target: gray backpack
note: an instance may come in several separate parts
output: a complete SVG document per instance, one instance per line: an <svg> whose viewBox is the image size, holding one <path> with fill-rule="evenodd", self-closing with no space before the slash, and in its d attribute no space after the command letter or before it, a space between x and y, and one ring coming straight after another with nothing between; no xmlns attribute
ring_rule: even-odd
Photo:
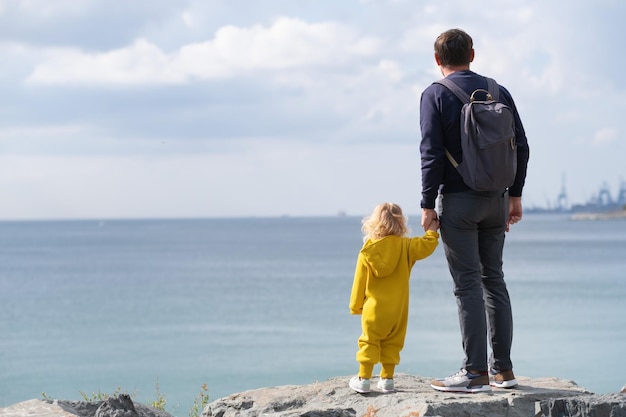
<svg viewBox="0 0 626 417"><path fill-rule="evenodd" d="M517 153L515 141L515 132L513 112L506 104L499 102L499 86L493 79L487 78L488 90L480 89L475 90L471 96L449 79L445 78L436 82L444 85L464 103L460 114L461 134L462 162L458 164L446 148L446 154L451 163L458 171L466 184L475 191L492 191L505 190L513 184L517 168ZM482 101L475 98L477 94L486 98Z"/></svg>

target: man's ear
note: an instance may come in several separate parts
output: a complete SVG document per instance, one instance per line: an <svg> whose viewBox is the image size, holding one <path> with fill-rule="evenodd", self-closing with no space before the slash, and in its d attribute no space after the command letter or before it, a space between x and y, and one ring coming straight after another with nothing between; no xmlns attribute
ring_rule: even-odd
<svg viewBox="0 0 626 417"><path fill-rule="evenodd" d="M470 55L470 63L473 62L475 56L475 52L473 48L472 49Z"/></svg>
<svg viewBox="0 0 626 417"><path fill-rule="evenodd" d="M435 52L434 56L436 63L439 66L441 66L441 61L437 54Z"/></svg>

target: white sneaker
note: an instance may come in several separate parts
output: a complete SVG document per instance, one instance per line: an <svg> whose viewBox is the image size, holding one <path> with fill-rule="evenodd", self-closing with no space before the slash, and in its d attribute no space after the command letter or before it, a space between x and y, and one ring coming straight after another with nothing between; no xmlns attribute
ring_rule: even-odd
<svg viewBox="0 0 626 417"><path fill-rule="evenodd" d="M377 384L377 388L383 392L384 393L388 393L395 392L394 384L394 380L392 379L388 379L380 378Z"/></svg>
<svg viewBox="0 0 626 417"><path fill-rule="evenodd" d="M431 387L438 391L471 393L486 392L491 391L490 381L488 375L473 374L462 368L459 372L446 378L435 380L431 382Z"/></svg>
<svg viewBox="0 0 626 417"><path fill-rule="evenodd" d="M357 376L350 378L349 385L349 387L355 391L359 393L369 393L370 391L370 379L365 378L361 378Z"/></svg>

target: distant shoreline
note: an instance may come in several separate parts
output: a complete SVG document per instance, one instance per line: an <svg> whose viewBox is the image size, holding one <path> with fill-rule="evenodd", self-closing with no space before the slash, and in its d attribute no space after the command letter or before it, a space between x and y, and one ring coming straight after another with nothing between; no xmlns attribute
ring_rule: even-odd
<svg viewBox="0 0 626 417"><path fill-rule="evenodd" d="M582 212L574 214L570 217L574 220L605 220L622 219L626 219L626 210L619 210L621 211L601 212L597 213L591 212Z"/></svg>

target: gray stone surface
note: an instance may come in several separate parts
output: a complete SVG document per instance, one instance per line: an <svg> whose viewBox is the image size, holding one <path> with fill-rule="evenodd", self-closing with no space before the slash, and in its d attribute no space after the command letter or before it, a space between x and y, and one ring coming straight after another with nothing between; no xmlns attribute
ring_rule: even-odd
<svg viewBox="0 0 626 417"><path fill-rule="evenodd" d="M540 407L543 417L626 417L626 396L621 393L613 393L615 394L597 395L584 395L567 398L558 398L541 401Z"/></svg>
<svg viewBox="0 0 626 417"><path fill-rule="evenodd" d="M132 400L128 394L122 394L116 397L105 399L95 412L95 417L139 417Z"/></svg>
<svg viewBox="0 0 626 417"><path fill-rule="evenodd" d="M259 389L235 394L216 400L206 406L203 412L203 417L424 417L428 416L481 417L529 417L541 415L541 401L557 398L565 398L590 393L573 382L554 378L542 378L532 379L518 376L520 385L513 389L493 389L492 393L469 394L445 393L437 392L430 387L430 378L402 374L395 376L397 393L385 394L375 391L365 395L357 394L348 387L349 377L340 377L302 386L285 386Z"/></svg>
<svg viewBox="0 0 626 417"><path fill-rule="evenodd" d="M527 378L518 376L519 386L513 389L493 389L492 393L469 394L439 393L430 387L430 379L399 373L395 378L397 393L384 394L375 390L365 395L357 394L347 387L349 377L339 377L307 385L294 385L264 388L239 393L215 400L206 406L202 413L203 417L434 417L626 417L626 395L618 393L598 395L589 392L570 381L554 378ZM66 401L28 400L0 410L0 417L171 417L169 413L146 405L135 403L122 395L105 401Z"/></svg>
<svg viewBox="0 0 626 417"><path fill-rule="evenodd" d="M0 408L0 417L117 417L173 417L168 412L151 407L143 404L135 403L126 395L110 398L105 401L52 401L35 399L22 402L6 408Z"/></svg>

